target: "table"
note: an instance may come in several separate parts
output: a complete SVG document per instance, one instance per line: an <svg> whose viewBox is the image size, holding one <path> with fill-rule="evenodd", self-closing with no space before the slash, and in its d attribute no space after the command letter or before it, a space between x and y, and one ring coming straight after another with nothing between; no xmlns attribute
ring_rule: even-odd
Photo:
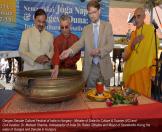
<svg viewBox="0 0 162 132"><path fill-rule="evenodd" d="M138 96L139 103L140 104L136 106L132 105L125 106L127 105L122 105L110 107L107 107L105 102L94 102L87 100L87 99L84 93L81 93L71 100L55 104L42 104L34 103L24 99L24 98L17 94L14 95L6 104L3 108L1 108L0 114L0 118L3 119L57 119L88 119L95 120L102 119L129 120L136 120L139 122L137 123L142 123L146 122L150 124L151 124L151 128L138 127L133 129L133 131L137 131L142 130L142 131L155 130L159 131L158 130L162 129L162 104L153 100L150 99L143 96ZM105 131L109 129L118 131L116 127L105 127L100 130L105 130ZM100 129L94 129L91 127L87 127L86 126L86 130L91 130L96 131ZM127 131L129 127L122 127L118 129L121 130ZM72 131L78 129L78 128L70 128L67 130ZM80 130L85 129L85 128L79 128L79 131Z"/></svg>

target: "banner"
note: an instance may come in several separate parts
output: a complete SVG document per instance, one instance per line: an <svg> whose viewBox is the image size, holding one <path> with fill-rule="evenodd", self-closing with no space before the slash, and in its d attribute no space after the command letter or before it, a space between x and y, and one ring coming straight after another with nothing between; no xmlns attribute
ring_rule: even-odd
<svg viewBox="0 0 162 132"><path fill-rule="evenodd" d="M60 32L59 21L59 17L63 14L67 14L71 16L72 20L72 28L71 28L73 33L79 36L84 26L91 22L90 21L87 14L87 10L86 7L89 0L0 0L0 51L13 51L18 50L19 45L21 37L22 31L33 26L34 26L34 14L37 9L41 8L45 10L48 16L47 21L46 29L50 32L55 36L57 36ZM101 0L101 19L104 20L108 20L108 0Z"/></svg>

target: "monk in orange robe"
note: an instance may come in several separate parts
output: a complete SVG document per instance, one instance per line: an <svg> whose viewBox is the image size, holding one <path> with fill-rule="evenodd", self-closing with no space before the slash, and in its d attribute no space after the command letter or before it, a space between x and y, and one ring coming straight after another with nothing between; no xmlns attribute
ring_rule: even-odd
<svg viewBox="0 0 162 132"><path fill-rule="evenodd" d="M156 61L155 60L156 54L155 49L155 40L154 29L153 25L147 24L144 23L145 15L145 10L142 8L137 8L134 13L134 23L135 21L136 30L132 32L130 40L128 45L125 49L124 53L123 58L125 62L123 76L123 80L126 88L131 88L143 95L149 97L151 97L151 78L152 80L155 76L156 70L155 72L156 67L152 65L155 65ZM159 41L157 38L157 40L159 46Z"/></svg>

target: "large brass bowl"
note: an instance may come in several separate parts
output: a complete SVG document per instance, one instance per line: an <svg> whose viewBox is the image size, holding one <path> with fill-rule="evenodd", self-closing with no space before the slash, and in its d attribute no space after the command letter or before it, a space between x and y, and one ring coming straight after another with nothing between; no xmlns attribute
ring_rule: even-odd
<svg viewBox="0 0 162 132"><path fill-rule="evenodd" d="M81 91L84 86L84 82L82 78L82 74L80 71L74 70L64 69L66 70L60 70L59 73L58 79L51 79L51 70L36 70L21 72L17 74L16 75L16 79L13 89L14 87L14 90L26 98L40 103L49 102L54 102L54 103L62 101L67 100L74 97L75 95Z"/></svg>

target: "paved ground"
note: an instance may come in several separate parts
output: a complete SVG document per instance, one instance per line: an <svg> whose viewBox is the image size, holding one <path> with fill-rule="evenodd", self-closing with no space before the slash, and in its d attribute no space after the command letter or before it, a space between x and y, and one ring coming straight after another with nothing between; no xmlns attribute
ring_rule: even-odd
<svg viewBox="0 0 162 132"><path fill-rule="evenodd" d="M6 88L4 89L10 89L11 91L13 84L14 83L6 83L5 79L1 80L0 81L0 89Z"/></svg>

